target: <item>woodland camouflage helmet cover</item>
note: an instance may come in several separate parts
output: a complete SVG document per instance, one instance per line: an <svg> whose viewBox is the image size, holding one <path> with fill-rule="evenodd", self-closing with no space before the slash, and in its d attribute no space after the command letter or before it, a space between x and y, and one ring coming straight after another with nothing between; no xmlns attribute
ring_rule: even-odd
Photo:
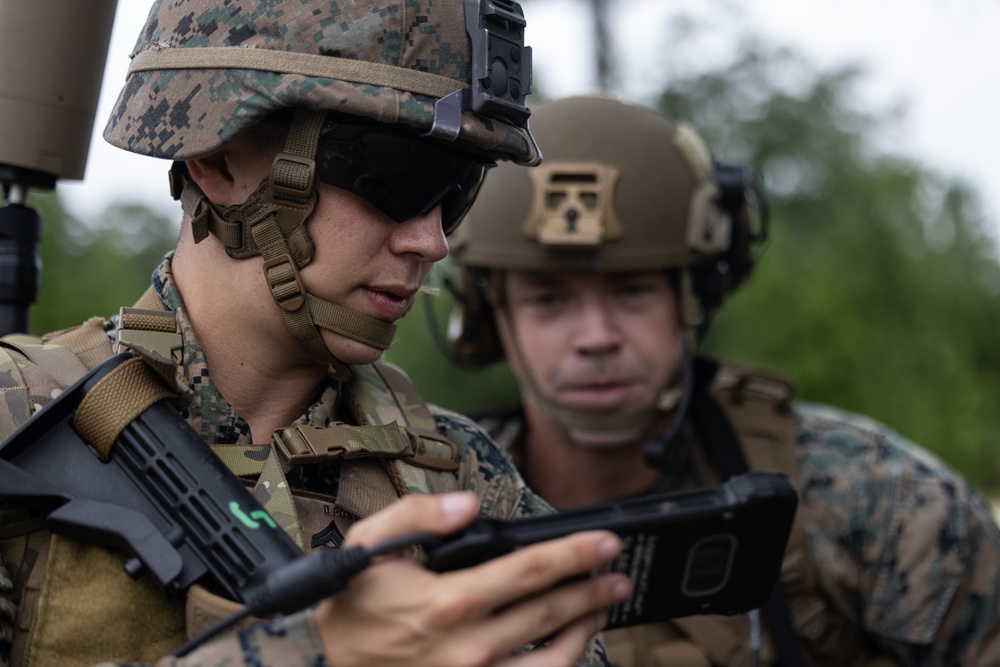
<svg viewBox="0 0 1000 667"><path fill-rule="evenodd" d="M474 44L467 29L466 9L474 21L482 6L495 16L511 12L523 17L519 5L511 0L250 0L156 0L134 50L128 76L103 135L114 146L149 156L181 161L210 154L276 110L286 107L305 107L367 117L380 122L404 124L427 132L435 122L435 102L475 83L490 88L521 106L530 89L530 48L512 54L502 80L472 56L485 48L481 42ZM541 159L526 126L526 108L522 117L464 111L456 123L457 143L497 159L536 164ZM473 86L472 96L481 94L481 87ZM476 82L471 79L477 61Z"/></svg>

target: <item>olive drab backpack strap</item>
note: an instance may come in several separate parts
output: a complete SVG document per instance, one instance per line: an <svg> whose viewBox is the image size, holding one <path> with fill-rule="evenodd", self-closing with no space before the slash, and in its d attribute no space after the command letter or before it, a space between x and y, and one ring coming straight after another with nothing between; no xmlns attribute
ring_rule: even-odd
<svg viewBox="0 0 1000 667"><path fill-rule="evenodd" d="M690 417L700 443L720 480L744 472L749 468L782 471L793 478L795 458L795 434L790 407L792 397L791 386L777 380L764 391L754 384L752 389L745 373L726 368L721 369L709 360L697 359L695 369L695 387L690 410ZM745 614L730 616L692 616L671 621L706 662L701 664L752 664L754 656L750 640L752 626L750 616ZM768 630L761 638L759 658L762 665L793 666L803 665L783 596L779 593L763 610ZM681 663L674 662L679 645L665 644L654 637L640 633L644 651L648 656L659 655L650 665L699 664L697 658ZM742 442L749 437L749 447ZM754 453L744 452L752 446Z"/></svg>
<svg viewBox="0 0 1000 667"><path fill-rule="evenodd" d="M797 478L796 447L797 436L792 407L795 391L789 382L775 375L733 366L722 366L711 389L740 437L749 467L756 470L775 470L787 474L794 482ZM842 645L859 645L862 641L855 626L834 611L819 590L817 566L809 551L806 532L801 516L797 516L791 531L781 571L781 583L794 630L805 652L819 664L826 664L842 651Z"/></svg>
<svg viewBox="0 0 1000 667"><path fill-rule="evenodd" d="M795 482L797 477L796 446L796 429L793 413L794 386L778 375L732 366L721 366L716 376L712 391L737 434L750 469L782 472ZM790 534L781 574L782 584L788 595L792 615L798 631L803 632L806 619L817 619L819 615L815 600L804 594L815 589L817 578L814 562L809 555L805 532L801 517L797 515Z"/></svg>

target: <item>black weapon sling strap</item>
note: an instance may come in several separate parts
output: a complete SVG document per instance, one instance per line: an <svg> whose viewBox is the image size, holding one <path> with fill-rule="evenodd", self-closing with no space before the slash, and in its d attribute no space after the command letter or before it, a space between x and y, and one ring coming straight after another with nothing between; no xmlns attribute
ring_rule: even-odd
<svg viewBox="0 0 1000 667"><path fill-rule="evenodd" d="M711 386L719 367L716 362L699 357L695 362L695 386L690 409L692 421L709 457L716 467L723 480L750 471L738 438L723 409L710 393ZM764 610L775 647L777 663L780 667L802 667L803 663L794 631L788 604L782 585L778 582Z"/></svg>

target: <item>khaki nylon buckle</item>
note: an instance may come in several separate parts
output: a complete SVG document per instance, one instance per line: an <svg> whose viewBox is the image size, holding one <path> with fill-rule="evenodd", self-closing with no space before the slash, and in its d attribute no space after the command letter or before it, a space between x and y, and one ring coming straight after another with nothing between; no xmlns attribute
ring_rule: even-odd
<svg viewBox="0 0 1000 667"><path fill-rule="evenodd" d="M280 152L273 160L271 171L271 189L277 195L298 200L307 199L313 190L315 179L316 168L314 159L286 152ZM306 183L302 189L298 189L291 185L287 184L290 179L286 177L291 169L297 172L304 168L307 174ZM286 182L279 184L279 179Z"/></svg>
<svg viewBox="0 0 1000 667"><path fill-rule="evenodd" d="M293 466L305 465L343 456L347 447L346 437L334 430L324 434L327 441L327 449L318 450L314 441L303 433L301 425L274 432L273 444L282 460Z"/></svg>
<svg viewBox="0 0 1000 667"><path fill-rule="evenodd" d="M173 312L129 307L121 307L119 313L119 327L116 333L115 352L120 352L124 348L140 347L167 359L181 363L183 342L181 334L177 330L176 316ZM157 326L148 326L144 328L132 328L131 324L156 322Z"/></svg>
<svg viewBox="0 0 1000 667"><path fill-rule="evenodd" d="M455 444L437 433L407 427L405 431L413 444L415 454L402 458L406 462L419 467L442 472L454 472L458 470L461 462L461 453ZM428 445L424 442L428 440L446 446L451 454L447 457L432 455L427 452Z"/></svg>
<svg viewBox="0 0 1000 667"><path fill-rule="evenodd" d="M288 253L269 259L265 260L263 267L266 280L276 303L285 311L293 312L301 308L305 301L305 289L294 261ZM272 268L279 268L279 271L271 272Z"/></svg>

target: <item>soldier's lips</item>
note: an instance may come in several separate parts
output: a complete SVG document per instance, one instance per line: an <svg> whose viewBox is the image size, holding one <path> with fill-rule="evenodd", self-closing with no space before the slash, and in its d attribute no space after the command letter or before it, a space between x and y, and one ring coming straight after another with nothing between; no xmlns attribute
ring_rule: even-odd
<svg viewBox="0 0 1000 667"><path fill-rule="evenodd" d="M412 304L414 296L417 292L417 288L399 287L365 287L364 291L368 300L372 307L374 312L370 313L375 317L388 321L395 321L404 316Z"/></svg>
<svg viewBox="0 0 1000 667"><path fill-rule="evenodd" d="M571 408L601 411L610 411L624 409L634 404L639 388L638 382L609 382L603 383L576 385L564 387L560 390L559 395L562 403Z"/></svg>

